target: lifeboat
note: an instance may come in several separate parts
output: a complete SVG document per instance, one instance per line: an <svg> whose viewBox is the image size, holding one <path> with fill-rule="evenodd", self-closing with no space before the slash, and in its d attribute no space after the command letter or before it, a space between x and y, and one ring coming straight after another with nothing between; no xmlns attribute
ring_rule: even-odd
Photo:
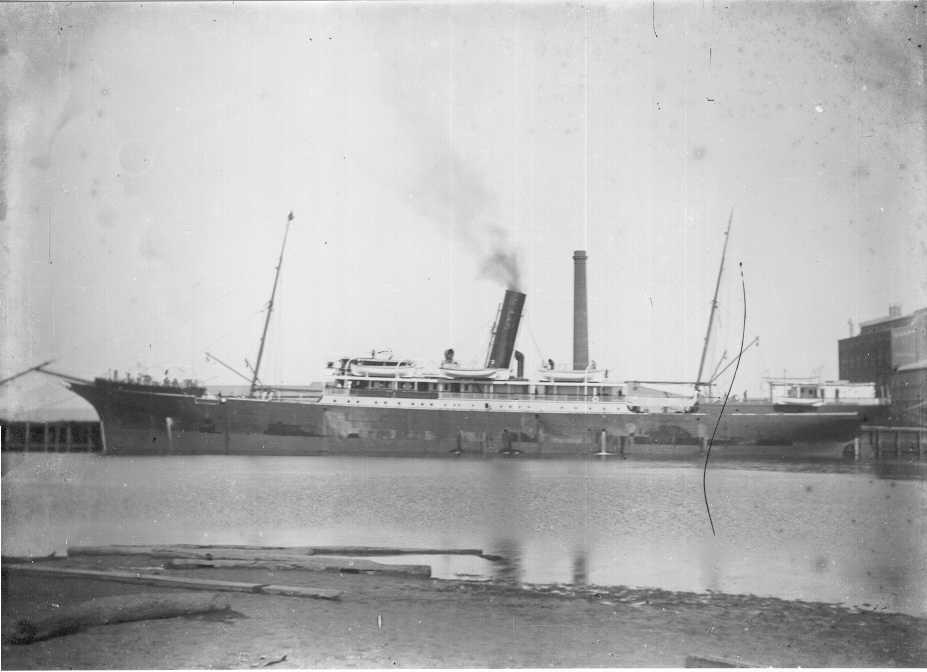
<svg viewBox="0 0 927 672"><path fill-rule="evenodd" d="M350 374L356 376L390 378L412 376L416 371L415 363L410 360L399 360L372 358L356 358L349 361L347 367Z"/></svg>
<svg viewBox="0 0 927 672"><path fill-rule="evenodd" d="M509 373L508 369L490 368L464 368L458 367L442 366L438 371L439 375L450 378L459 379L492 380L499 380L507 378Z"/></svg>
<svg viewBox="0 0 927 672"><path fill-rule="evenodd" d="M582 383L601 382L604 372L596 369L584 370L585 371L541 369L538 373L539 380L550 382L563 382Z"/></svg>

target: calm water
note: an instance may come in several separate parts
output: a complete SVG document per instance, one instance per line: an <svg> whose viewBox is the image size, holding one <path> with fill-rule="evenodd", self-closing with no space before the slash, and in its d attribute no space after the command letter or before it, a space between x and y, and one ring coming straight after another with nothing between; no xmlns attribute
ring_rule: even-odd
<svg viewBox="0 0 927 672"><path fill-rule="evenodd" d="M344 544L361 545L475 547L510 558L505 564L464 557L428 558L438 578L503 578L518 582L645 586L698 591L711 590L843 603L927 615L927 466L773 465L728 462L711 465L708 478L709 496L718 536L712 538L701 491L700 462L544 460L485 460L304 457L176 457L104 458L92 455L3 455L2 504L2 548L5 555L45 554L79 544L220 543L280 545Z"/></svg>

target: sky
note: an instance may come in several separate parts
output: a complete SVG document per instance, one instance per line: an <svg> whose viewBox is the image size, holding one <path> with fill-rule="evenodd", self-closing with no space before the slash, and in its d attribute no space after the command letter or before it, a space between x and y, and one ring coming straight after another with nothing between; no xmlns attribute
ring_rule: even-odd
<svg viewBox="0 0 927 672"><path fill-rule="evenodd" d="M462 362L483 363L493 320L507 286L528 294L519 344L530 372L548 358L571 364L572 251L588 250L590 357L614 379L693 380L698 368L727 222L734 215L706 369L737 354L742 337L760 340L743 358L733 389L762 395L766 375L837 377L837 341L897 303L906 313L927 305L927 154L924 5L910 2L771 3L595 3L10 3L0 5L3 133L0 137L0 379L50 358L60 371L88 378L114 369L233 385L239 378L204 357L208 351L241 371L254 360L289 211L294 212L261 371L265 383L296 384L319 380L326 360L388 348L400 357L435 363L450 346ZM34 374L0 387L0 412L87 408L53 379Z"/></svg>

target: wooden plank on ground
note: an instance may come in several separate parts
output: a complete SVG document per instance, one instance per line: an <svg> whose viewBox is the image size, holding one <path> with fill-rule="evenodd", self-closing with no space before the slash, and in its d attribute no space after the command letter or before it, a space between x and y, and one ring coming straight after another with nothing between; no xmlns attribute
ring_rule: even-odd
<svg viewBox="0 0 927 672"><path fill-rule="evenodd" d="M109 546L72 546L67 548L67 556L78 556L82 555L87 556L116 555L150 555L155 547L151 546L133 545L113 545Z"/></svg>
<svg viewBox="0 0 927 672"><path fill-rule="evenodd" d="M136 584L183 588L194 590L209 590L254 593L260 593L266 584L189 578L185 577L145 574L122 571L106 571L71 568L52 567L30 564L3 565L3 571L9 571L64 578L77 578L94 579ZM301 587L300 595L316 597L322 599L339 599L340 591L328 589L317 589L309 587Z"/></svg>
<svg viewBox="0 0 927 672"><path fill-rule="evenodd" d="M385 563L359 558L333 556L321 557L315 555L314 559L327 563L329 571L354 572L388 574L420 576L427 578L431 576L431 565L396 564Z"/></svg>
<svg viewBox="0 0 927 672"><path fill-rule="evenodd" d="M389 564L362 559L312 556L294 559L278 560L244 560L217 558L210 559L188 558L173 558L164 563L164 569L193 569L208 568L286 570L331 571L358 573L417 576L427 578L431 576L431 568L427 565Z"/></svg>
<svg viewBox="0 0 927 672"><path fill-rule="evenodd" d="M318 598L323 597L320 593L320 589L311 588L302 586L292 586L271 584L262 587L261 594L301 597L309 597ZM322 599L338 599L340 596L340 591L330 589L331 597Z"/></svg>
<svg viewBox="0 0 927 672"><path fill-rule="evenodd" d="M207 558L218 557L240 559L262 559L304 557L311 554L310 547L279 547L192 545L180 544L172 545L121 545L99 546L73 546L66 549L69 556L145 555L157 557L172 557Z"/></svg>
<svg viewBox="0 0 927 672"><path fill-rule="evenodd" d="M470 555L483 556L482 549L455 548L409 548L387 547L355 546L311 546L311 551L316 555L372 556L381 555Z"/></svg>
<svg viewBox="0 0 927 672"><path fill-rule="evenodd" d="M228 610L230 605L227 597L218 593L210 595L174 593L150 593L146 594L119 595L96 598L76 605L65 607L44 615L18 621L8 639L11 644L26 644L76 632L88 627L133 621L158 619Z"/></svg>
<svg viewBox="0 0 927 672"><path fill-rule="evenodd" d="M150 555L155 558L181 558L211 560L215 559L234 560L296 562L308 559L309 555L291 552L257 549L239 549L220 547L206 549L184 548L171 546L169 547L154 547Z"/></svg>
<svg viewBox="0 0 927 672"><path fill-rule="evenodd" d="M443 548L425 547L415 548L356 546L289 546L217 545L183 544L171 544L167 545L122 545L100 546L73 546L68 549L68 556L89 555L153 555L157 557L245 559L265 560L288 559L294 556L328 555L347 556L445 555L470 555L489 560L500 560L500 556L485 554L481 549L471 548Z"/></svg>
<svg viewBox="0 0 927 672"><path fill-rule="evenodd" d="M206 550L217 549L251 550L268 551L274 551L292 553L303 555L312 555L314 548L307 546L260 546L254 545L218 544L175 544L165 545L163 544L158 547L168 547Z"/></svg>
<svg viewBox="0 0 927 672"><path fill-rule="evenodd" d="M685 661L685 668L746 668L759 667L761 666L746 663L728 658L687 655Z"/></svg>
<svg viewBox="0 0 927 672"><path fill-rule="evenodd" d="M146 585L155 585L171 587L239 592L258 592L262 584L216 580L198 579L114 570L96 570L77 568L69 568L31 564L4 565L2 570L65 578L79 578L96 579Z"/></svg>

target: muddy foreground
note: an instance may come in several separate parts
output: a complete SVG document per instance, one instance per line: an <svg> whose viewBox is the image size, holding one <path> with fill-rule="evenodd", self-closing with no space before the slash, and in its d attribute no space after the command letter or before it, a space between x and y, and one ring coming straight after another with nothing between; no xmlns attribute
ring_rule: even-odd
<svg viewBox="0 0 927 672"><path fill-rule="evenodd" d="M228 612L93 627L77 633L27 645L10 645L5 638L18 619L32 617L97 597L183 590L95 580L39 577L4 571L2 589L3 669L259 668L518 667L682 667L689 655L727 659L768 667L927 667L927 618L752 596L683 593L623 588L515 587L498 584L296 570L198 569L171 571L171 575L339 589L344 593L339 601L227 592L232 608ZM116 556L45 561L61 566L158 572L157 560Z"/></svg>

